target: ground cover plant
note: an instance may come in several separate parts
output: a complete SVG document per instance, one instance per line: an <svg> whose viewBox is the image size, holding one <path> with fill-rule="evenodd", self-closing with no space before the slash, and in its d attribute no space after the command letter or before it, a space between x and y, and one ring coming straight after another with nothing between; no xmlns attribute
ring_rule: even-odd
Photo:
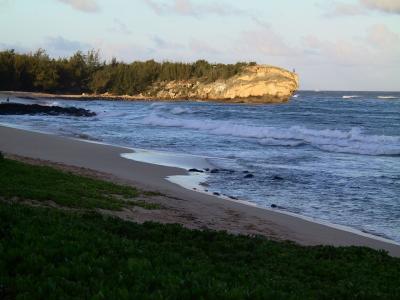
<svg viewBox="0 0 400 300"><path fill-rule="evenodd" d="M89 209L96 208L109 209L113 210L120 209L125 206L134 205L142 206L146 208L155 208L157 207L149 203L147 204L142 201L136 201L135 199L141 192L132 187L120 185L109 182L76 175L45 166L34 166L8 159L2 159L0 167L0 196L5 199L18 198L25 200L46 201L52 201L59 205L74 208L85 208Z"/></svg>
<svg viewBox="0 0 400 300"><path fill-rule="evenodd" d="M34 191L38 186L27 183L28 179L33 179L29 169L37 171L37 167L5 160L0 163L1 190L3 194L0 204L0 299L157 299L311 299L385 299L398 299L400 295L400 259L391 257L383 252L361 247L344 247L336 248L327 246L303 247L292 243L271 241L261 237L236 236L223 232L190 230L177 225L165 225L154 223L138 224L103 215L91 210L60 210L56 208L36 207L7 200L12 194L38 196L54 191L47 185L43 185L40 192L30 192L30 186ZM116 193L115 186L97 183L88 188L94 190L98 187L100 193ZM72 174L67 174L73 183L65 193L74 194L74 186L80 187L81 178L75 181ZM5 183L4 176L10 176L10 172L4 172L10 165L18 166L12 180ZM53 184L59 184L57 170L43 168L56 179ZM105 199L99 202L91 202L90 207L104 204ZM59 193L51 195L57 197L63 193L61 188ZM19 186L24 192L18 192Z"/></svg>

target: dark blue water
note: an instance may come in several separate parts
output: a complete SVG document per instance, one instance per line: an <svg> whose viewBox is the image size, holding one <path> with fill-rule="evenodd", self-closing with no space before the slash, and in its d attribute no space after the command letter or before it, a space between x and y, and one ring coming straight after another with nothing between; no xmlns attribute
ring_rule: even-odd
<svg viewBox="0 0 400 300"><path fill-rule="evenodd" d="M385 236L400 242L400 93L370 92L300 92L289 103L277 105L234 105L194 102L142 102L102 101L82 102L57 100L57 105L73 105L97 111L98 116L93 118L30 116L0 116L0 122L12 124L62 135L80 137L121 145L140 148L194 154L209 157L210 162L218 168L230 170L213 174L208 178L209 189L253 202L266 208L275 203L288 211L329 221L333 223L346 225L375 234ZM246 171L255 176L245 180Z"/></svg>

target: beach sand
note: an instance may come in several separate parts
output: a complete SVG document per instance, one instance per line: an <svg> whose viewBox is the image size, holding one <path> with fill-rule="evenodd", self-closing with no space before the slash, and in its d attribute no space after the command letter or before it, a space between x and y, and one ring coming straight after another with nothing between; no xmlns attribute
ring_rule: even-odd
<svg viewBox="0 0 400 300"><path fill-rule="evenodd" d="M131 184L141 189L160 192L165 196L154 196L150 200L161 204L164 208L159 210L149 211L138 209L124 210L114 214L124 219L138 222L153 221L165 223L179 223L189 228L224 230L237 234L263 235L276 240L289 240L304 245L365 246L388 251L391 255L400 257L400 245L391 242L377 237L368 236L307 220L303 218L224 199L186 189L165 179L167 176L187 174L186 170L135 161L121 157L121 153L130 153L131 149L95 143L53 135L0 126L0 151L31 163L50 165L77 173L93 176L126 184Z"/></svg>

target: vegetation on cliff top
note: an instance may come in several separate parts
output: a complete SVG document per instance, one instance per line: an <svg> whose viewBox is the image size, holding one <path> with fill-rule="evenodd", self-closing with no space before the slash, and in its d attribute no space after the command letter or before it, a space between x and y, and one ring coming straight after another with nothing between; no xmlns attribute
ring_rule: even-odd
<svg viewBox="0 0 400 300"><path fill-rule="evenodd" d="M135 95L144 91L157 81L187 80L196 80L206 82L212 82L218 79L226 79L239 73L244 66L252 65L256 63L211 64L204 60L199 60L193 63L171 62L157 62L153 60L143 61L136 61L129 63L119 62L115 59L108 63L101 60L98 52L94 51L83 53L79 51L70 57L55 59L48 56L44 50L40 49L34 53L24 54L15 53L14 49L0 52L0 90L13 90L39 92L68 93L103 93L107 92L117 95Z"/></svg>
<svg viewBox="0 0 400 300"><path fill-rule="evenodd" d="M68 174L49 168L36 167L4 159L0 163L0 227L0 299L44 299L50 297L56 299L279 299L398 299L400 295L400 259L391 257L384 253L361 247L303 247L291 243L271 241L261 237L234 236L224 232L189 230L177 225L165 225L153 223L137 224L99 214L88 208L104 207L107 195L117 194L134 196L135 190L125 189L108 183ZM75 210L38 207L22 204L25 198L42 201L50 198L61 206L81 208L86 210ZM121 204L110 200L111 208Z"/></svg>

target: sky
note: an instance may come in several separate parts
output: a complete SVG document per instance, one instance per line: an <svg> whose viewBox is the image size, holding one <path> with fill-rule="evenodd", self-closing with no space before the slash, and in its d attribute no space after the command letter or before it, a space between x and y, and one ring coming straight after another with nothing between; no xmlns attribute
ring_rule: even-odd
<svg viewBox="0 0 400 300"><path fill-rule="evenodd" d="M0 0L0 49L14 49L18 52L30 52L43 47L51 57L66 57L79 50L86 51L92 49L100 50L101 56L108 60L113 57L126 62L151 59L159 61L169 60L190 62L199 59L205 59L211 62L232 63L239 61L255 61L261 64L275 65L296 71L300 75L301 89L309 90L361 90L400 91L400 0L275 0L221 0L217 1L201 0Z"/></svg>

